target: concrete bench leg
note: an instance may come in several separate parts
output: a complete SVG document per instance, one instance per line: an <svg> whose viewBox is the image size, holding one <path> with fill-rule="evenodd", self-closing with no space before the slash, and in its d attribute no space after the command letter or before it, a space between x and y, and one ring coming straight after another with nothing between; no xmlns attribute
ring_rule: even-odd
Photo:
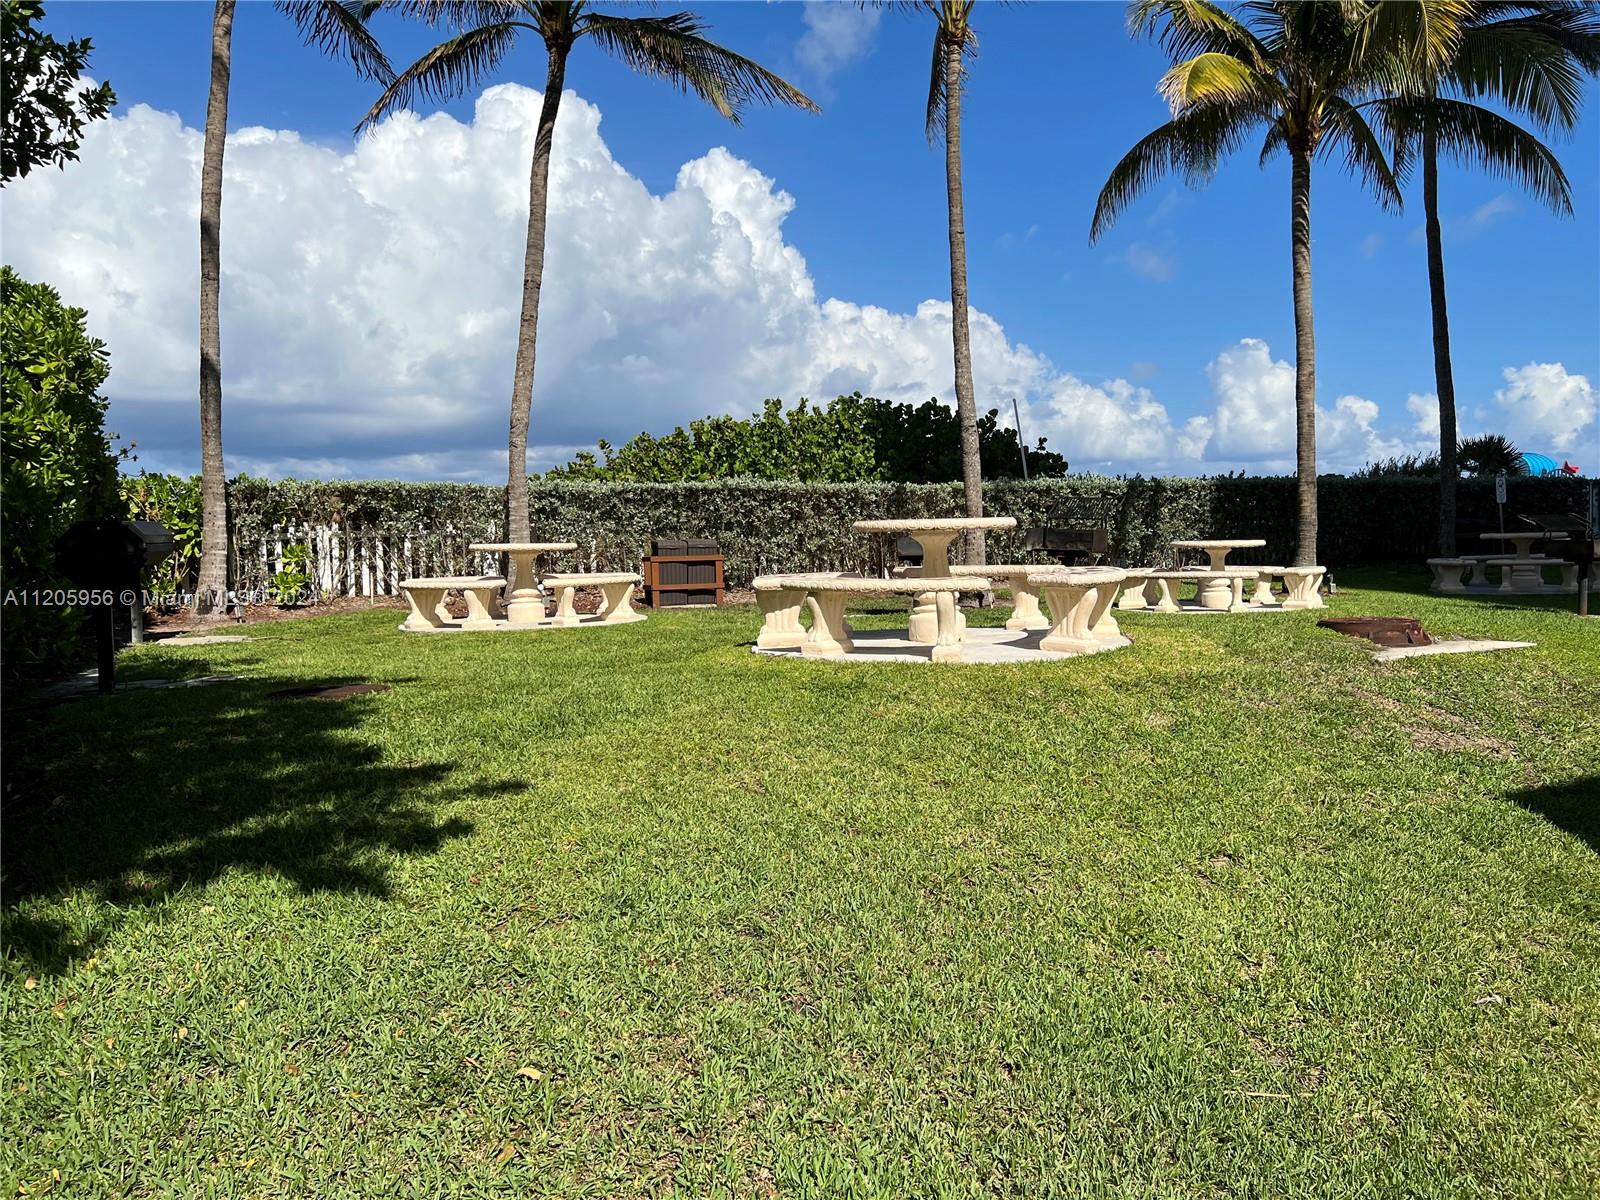
<svg viewBox="0 0 1600 1200"><path fill-rule="evenodd" d="M404 630L423 631L445 628L449 623L448 613L444 606L445 589L435 588L410 587L405 589L411 611L403 625Z"/></svg>
<svg viewBox="0 0 1600 1200"><path fill-rule="evenodd" d="M1115 617L1115 600L1118 590L1117 585L1110 584L1096 586L1084 602L1089 605L1088 628L1090 636L1100 641L1121 641L1122 633Z"/></svg>
<svg viewBox="0 0 1600 1200"><path fill-rule="evenodd" d="M644 619L643 615L633 608L632 599L634 584L630 582L601 584L602 600L600 612L604 623L626 623Z"/></svg>
<svg viewBox="0 0 1600 1200"><path fill-rule="evenodd" d="M576 586L568 585L558 587L557 611L549 620L550 625L568 627L580 624L581 619L574 606Z"/></svg>
<svg viewBox="0 0 1600 1200"><path fill-rule="evenodd" d="M1013 599L1013 612L1005 627L1009 630L1018 631L1050 628L1050 623L1041 610L1039 592L1021 579L1014 579L1011 584Z"/></svg>
<svg viewBox="0 0 1600 1200"><path fill-rule="evenodd" d="M757 598L763 617L763 625L755 643L758 648L769 649L798 647L804 643L807 636L799 621L800 609L806 598L804 591L790 589L757 591Z"/></svg>
<svg viewBox="0 0 1600 1200"><path fill-rule="evenodd" d="M1044 593L1054 624L1050 633L1040 641L1040 648L1047 651L1071 654L1091 653L1099 648L1099 643L1089 632L1089 619L1095 590L1080 584L1045 585Z"/></svg>
<svg viewBox="0 0 1600 1200"><path fill-rule="evenodd" d="M462 590L468 612L462 623L462 629L481 629L494 628L496 621L491 606L497 607L490 592L498 589L499 584L492 587L464 587Z"/></svg>
<svg viewBox="0 0 1600 1200"><path fill-rule="evenodd" d="M1148 608L1151 602L1151 598L1149 590L1149 581L1141 580L1131 580L1126 586L1116 604L1117 608L1123 610L1140 610Z"/></svg>
<svg viewBox="0 0 1600 1200"><path fill-rule="evenodd" d="M962 626L958 624L959 611L956 594L951 592L938 592L936 598L937 638L931 652L932 662L960 661L962 654Z"/></svg>
<svg viewBox="0 0 1600 1200"><path fill-rule="evenodd" d="M1279 607L1279 601L1273 591L1272 585L1273 577L1270 572L1264 572L1257 577L1249 604L1260 607Z"/></svg>
<svg viewBox="0 0 1600 1200"><path fill-rule="evenodd" d="M1474 586L1488 586L1487 571L1488 564L1481 560L1474 560L1470 565L1469 585Z"/></svg>
<svg viewBox="0 0 1600 1200"><path fill-rule="evenodd" d="M1289 591L1282 605L1286 609L1321 609L1326 607L1318 593L1323 576L1322 572L1286 575L1286 581Z"/></svg>
<svg viewBox="0 0 1600 1200"><path fill-rule="evenodd" d="M1229 611L1236 612L1242 612L1249 611L1252 606L1244 597L1244 588L1247 581L1244 577L1236 577L1231 580L1231 592L1232 600Z"/></svg>
<svg viewBox="0 0 1600 1200"><path fill-rule="evenodd" d="M854 649L845 625L844 612L848 597L846 593L829 591L810 595L806 602L811 611L813 620L810 631L801 648L803 657L824 657L848 653Z"/></svg>
<svg viewBox="0 0 1600 1200"><path fill-rule="evenodd" d="M1579 569L1577 563L1561 563L1561 579L1560 586L1565 592L1577 593L1579 589Z"/></svg>
<svg viewBox="0 0 1600 1200"><path fill-rule="evenodd" d="M1164 579L1152 580L1157 590L1157 597L1153 605L1155 611L1163 613L1175 613L1180 611L1180 607L1174 597L1171 586L1171 581Z"/></svg>
<svg viewBox="0 0 1600 1200"><path fill-rule="evenodd" d="M1429 586L1431 591L1442 594L1459 594L1467 591L1463 581L1463 568L1461 564L1447 564L1429 563L1433 578Z"/></svg>

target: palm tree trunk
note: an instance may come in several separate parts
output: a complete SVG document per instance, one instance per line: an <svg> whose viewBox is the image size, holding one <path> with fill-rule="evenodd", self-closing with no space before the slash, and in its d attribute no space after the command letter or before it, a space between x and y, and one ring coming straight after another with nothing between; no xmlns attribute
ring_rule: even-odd
<svg viewBox="0 0 1600 1200"><path fill-rule="evenodd" d="M1424 128L1422 144L1423 189L1436 387L1439 410L1440 461L1439 553L1448 557L1456 553L1457 484L1458 470L1456 459L1457 424L1445 286L1441 227L1438 212L1437 135L1431 124Z"/></svg>
<svg viewBox="0 0 1600 1200"><path fill-rule="evenodd" d="M200 214L200 383L202 548L195 603L196 612L209 615L220 605L225 607L228 576L228 538L224 457L222 447L219 301L220 295L220 230L224 158L231 65L231 34L236 0L217 0L213 15L211 73L203 149Z"/></svg>
<svg viewBox="0 0 1600 1200"><path fill-rule="evenodd" d="M980 446L973 389L967 287L967 273L960 143L961 49L956 42L947 42L945 65L946 103L946 159L955 386L961 441L962 469L967 516L984 516ZM973 530L967 536L968 562L980 564L985 562L985 540L981 530Z"/></svg>
<svg viewBox="0 0 1600 1200"><path fill-rule="evenodd" d="M1311 261L1311 151L1307 146L1293 150L1291 233L1292 255L1292 279L1296 340L1296 416L1298 516L1297 544L1293 566L1315 565L1317 561L1318 516L1315 417L1315 352L1313 318Z"/></svg>
<svg viewBox="0 0 1600 1200"><path fill-rule="evenodd" d="M563 85L568 46L549 46L546 83L530 170L529 206L522 299L509 428L509 455L506 497L506 538L513 543L531 541L527 467L527 449L536 358L537 331L546 243L546 217L550 158ZM508 566L507 586L517 587L513 568Z"/></svg>

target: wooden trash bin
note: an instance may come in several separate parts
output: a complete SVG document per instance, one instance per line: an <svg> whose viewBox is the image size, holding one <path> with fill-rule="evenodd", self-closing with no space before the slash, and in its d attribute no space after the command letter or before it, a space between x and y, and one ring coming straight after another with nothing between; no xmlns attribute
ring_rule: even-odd
<svg viewBox="0 0 1600 1200"><path fill-rule="evenodd" d="M651 553L642 560L646 604L653 608L689 606L716 606L721 604L724 587L724 558L715 543L701 539L674 540L658 539L651 543Z"/></svg>

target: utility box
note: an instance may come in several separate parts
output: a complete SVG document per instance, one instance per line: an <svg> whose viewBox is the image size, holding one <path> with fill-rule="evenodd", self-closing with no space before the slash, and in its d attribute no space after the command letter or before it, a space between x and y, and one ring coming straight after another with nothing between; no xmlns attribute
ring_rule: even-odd
<svg viewBox="0 0 1600 1200"><path fill-rule="evenodd" d="M719 553L716 543L703 539L672 540L655 538L651 544L651 554L644 559L643 572L646 604L653 608L689 606L715 606L721 603L724 586L724 556Z"/></svg>

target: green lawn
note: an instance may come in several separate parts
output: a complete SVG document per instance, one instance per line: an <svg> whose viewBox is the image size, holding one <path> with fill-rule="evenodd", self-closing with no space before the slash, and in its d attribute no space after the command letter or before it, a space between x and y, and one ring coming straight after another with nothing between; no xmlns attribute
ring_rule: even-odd
<svg viewBox="0 0 1600 1200"><path fill-rule="evenodd" d="M402 636L393 610L256 627L242 645L128 651L123 678L229 673L248 681L83 700L7 723L8 754L29 748L42 805L7 822L3 1160L6 1187L73 1197L633 1196L1594 1197L1600 1183L1600 633L1560 602L1431 599L1417 577L1349 572L1339 612L1421 616L1434 633L1533 639L1536 650L1373 664L1362 644L1315 628L1317 614L1126 618L1130 650L1033 667L862 666L753 657L754 611L665 613L632 627L526 635ZM393 690L338 703L272 698L272 691L322 681L387 681ZM862 628L905 619L883 608L853 618Z"/></svg>

